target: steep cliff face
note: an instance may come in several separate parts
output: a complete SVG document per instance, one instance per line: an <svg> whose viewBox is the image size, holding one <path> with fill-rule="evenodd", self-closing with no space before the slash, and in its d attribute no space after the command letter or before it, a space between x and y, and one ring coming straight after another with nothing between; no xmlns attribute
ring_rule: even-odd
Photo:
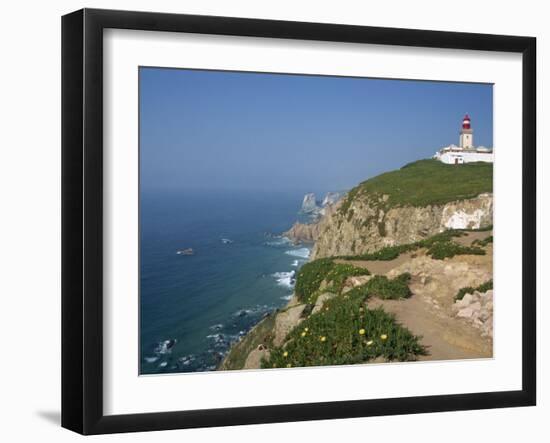
<svg viewBox="0 0 550 443"><path fill-rule="evenodd" d="M296 222L289 230L283 233L283 235L291 240L295 243L304 242L315 242L319 235L319 223L312 223L308 224L304 223Z"/></svg>
<svg viewBox="0 0 550 443"><path fill-rule="evenodd" d="M337 204L327 204L323 209L322 217L321 220L313 223L303 223L297 222L287 231L281 234L296 243L303 242L315 242L319 238L320 230L322 226L322 221L331 216L337 208Z"/></svg>
<svg viewBox="0 0 550 443"><path fill-rule="evenodd" d="M361 254L375 251L383 247L411 243L433 235L448 229L477 229L493 225L493 197L491 193L482 193L477 197L440 204L432 204L424 206L405 205L392 207L388 205L389 195L363 195L350 201L342 201L337 204L334 210L319 222L317 239L312 254L312 259L332 256Z"/></svg>

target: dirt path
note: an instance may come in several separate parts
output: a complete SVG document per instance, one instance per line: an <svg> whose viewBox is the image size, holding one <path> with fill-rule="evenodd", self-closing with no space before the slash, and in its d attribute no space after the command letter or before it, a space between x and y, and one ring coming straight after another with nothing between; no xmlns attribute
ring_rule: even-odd
<svg viewBox="0 0 550 443"><path fill-rule="evenodd" d="M421 356L418 360L446 360L480 358L490 358L492 354L492 342L487 339L482 339L477 331L463 321L448 316L434 305L420 296L414 295L410 298L405 300L381 300L374 298L368 301L369 308L383 307L386 312L394 314L398 322L407 327L413 334L422 336L421 343L427 347L429 355Z"/></svg>
<svg viewBox="0 0 550 443"><path fill-rule="evenodd" d="M412 276L410 287L413 294L412 298L401 300L381 300L374 298L369 300L368 306L372 308L381 307L387 312L395 315L398 322L408 328L413 334L422 336L421 343L427 347L429 355L421 357L420 360L444 360L478 358L490 358L492 354L492 339L481 336L480 331L474 328L463 319L456 317L452 309L455 295L460 288L468 286L476 287L492 278L492 245L487 245L485 256L461 255L445 260L434 260L425 255L425 249L401 255L396 259L388 261L353 261L337 260L341 263L347 263L366 268L374 274L387 275L390 279L404 272L409 272ZM461 244L468 245L475 240L488 237L492 232L470 232L459 239Z"/></svg>

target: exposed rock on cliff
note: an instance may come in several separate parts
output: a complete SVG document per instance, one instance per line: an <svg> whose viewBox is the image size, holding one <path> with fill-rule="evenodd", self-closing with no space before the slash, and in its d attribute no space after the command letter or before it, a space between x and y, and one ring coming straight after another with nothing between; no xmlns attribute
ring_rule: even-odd
<svg viewBox="0 0 550 443"><path fill-rule="evenodd" d="M314 213L320 210L321 209L317 204L316 197L314 193L309 193L304 196L301 208L301 212L307 214Z"/></svg>
<svg viewBox="0 0 550 443"><path fill-rule="evenodd" d="M347 196L332 206L333 210L319 221L318 235L311 259L342 255L356 255L375 251L385 247L415 242L448 229L477 229L492 226L493 212L492 179L492 165L484 164L446 165L430 160L423 160L405 166L401 169L380 175L364 182L351 190Z"/></svg>
<svg viewBox="0 0 550 443"><path fill-rule="evenodd" d="M289 230L283 233L283 235L291 240L295 243L304 242L313 242L317 240L319 233L319 223L314 223L308 224L296 222Z"/></svg>
<svg viewBox="0 0 550 443"><path fill-rule="evenodd" d="M287 231L282 234L284 236L288 238L295 243L303 242L307 242L309 243L317 241L320 231L321 221L310 223L303 223L297 222ZM324 214L322 220L331 215L336 210L336 205L329 204L323 208Z"/></svg>
<svg viewBox="0 0 550 443"><path fill-rule="evenodd" d="M317 238L312 254L313 259L331 256L361 254L375 251L383 247L411 243L433 235L448 229L478 229L492 225L493 213L493 194L482 194L475 198L451 202L443 205L430 205L423 207L405 206L386 209L383 204L386 196L357 200L353 202L346 213L337 209L321 220L316 228Z"/></svg>

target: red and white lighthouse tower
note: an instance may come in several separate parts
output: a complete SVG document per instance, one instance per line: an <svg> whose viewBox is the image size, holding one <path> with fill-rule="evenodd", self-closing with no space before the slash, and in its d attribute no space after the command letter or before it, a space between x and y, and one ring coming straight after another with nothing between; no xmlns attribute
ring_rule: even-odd
<svg viewBox="0 0 550 443"><path fill-rule="evenodd" d="M459 144L460 148L465 149L474 149L473 142L473 131L471 127L471 120L468 114L466 114L463 119L462 124L462 128L460 133Z"/></svg>

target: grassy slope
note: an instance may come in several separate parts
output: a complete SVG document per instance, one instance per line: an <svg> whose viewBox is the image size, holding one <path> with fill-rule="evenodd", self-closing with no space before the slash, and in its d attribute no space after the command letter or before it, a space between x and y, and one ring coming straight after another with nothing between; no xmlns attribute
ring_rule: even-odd
<svg viewBox="0 0 550 443"><path fill-rule="evenodd" d="M363 182L349 192L347 200L343 204L343 212L346 213L352 200L365 194L389 195L388 206L401 206L405 205L424 206L431 204L442 204L452 201L471 198L485 192L492 192L493 174L493 165L489 163L471 163L459 165L448 165L431 159L418 161L405 165L400 169L379 175Z"/></svg>
<svg viewBox="0 0 550 443"><path fill-rule="evenodd" d="M366 285L354 289L325 303L321 312L310 316L290 332L285 345L272 349L270 359L262 361L262 367L267 368L353 364L365 362L381 357L389 361L396 360L400 361L415 360L418 355L424 355L426 351L417 337L404 327L398 324L393 316L380 309L368 309L365 305L369 290Z"/></svg>
<svg viewBox="0 0 550 443"><path fill-rule="evenodd" d="M243 369L248 355L261 344L270 347L273 339L272 333L275 325L275 320L276 314L274 313L264 319L254 328L239 342L233 345L226 357L219 368L219 370L234 370Z"/></svg>

